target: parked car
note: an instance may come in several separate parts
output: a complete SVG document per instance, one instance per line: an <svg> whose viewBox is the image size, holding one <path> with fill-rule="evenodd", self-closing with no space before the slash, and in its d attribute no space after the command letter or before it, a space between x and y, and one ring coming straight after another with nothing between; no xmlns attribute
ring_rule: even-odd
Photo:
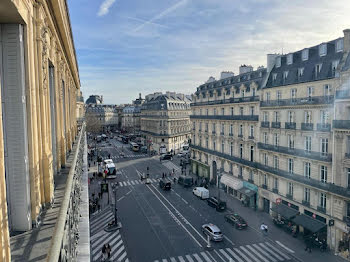
<svg viewBox="0 0 350 262"><path fill-rule="evenodd" d="M168 154L163 154L160 156L160 160L172 160L173 158L173 156L172 155L167 153Z"/></svg>
<svg viewBox="0 0 350 262"><path fill-rule="evenodd" d="M193 184L193 178L188 176L179 176L178 180L178 184L183 185L185 187L191 187Z"/></svg>
<svg viewBox="0 0 350 262"><path fill-rule="evenodd" d="M216 225L209 223L210 224L206 224L202 225L202 232L206 235L210 237L210 240L215 241L222 241L223 239L223 235L221 231Z"/></svg>
<svg viewBox="0 0 350 262"><path fill-rule="evenodd" d="M166 190L171 190L171 182L167 181L163 179L162 178L159 182L159 185L161 189Z"/></svg>
<svg viewBox="0 0 350 262"><path fill-rule="evenodd" d="M201 198L202 199L208 199L209 197L209 190L205 189L207 188L201 187L195 187L193 190L193 194Z"/></svg>
<svg viewBox="0 0 350 262"><path fill-rule="evenodd" d="M177 157L180 157L178 158L182 157L186 157L188 153L186 152L179 152L177 155Z"/></svg>
<svg viewBox="0 0 350 262"><path fill-rule="evenodd" d="M148 151L147 146L141 146L141 153L147 153Z"/></svg>
<svg viewBox="0 0 350 262"><path fill-rule="evenodd" d="M216 208L217 211L224 211L226 208L226 202L222 201L217 201L219 200L215 197L211 197L207 199L207 204L212 207Z"/></svg>
<svg viewBox="0 0 350 262"><path fill-rule="evenodd" d="M246 222L242 217L235 213L231 214L229 214L225 215L225 221L231 224L237 229L243 229L248 227L246 226L248 226Z"/></svg>

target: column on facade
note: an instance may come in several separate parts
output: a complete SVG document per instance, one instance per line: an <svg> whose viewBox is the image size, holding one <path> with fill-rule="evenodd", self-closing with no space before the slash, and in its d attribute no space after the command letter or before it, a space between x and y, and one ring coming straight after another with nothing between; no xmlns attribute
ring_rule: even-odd
<svg viewBox="0 0 350 262"><path fill-rule="evenodd" d="M59 147L61 152L60 156L61 160L61 166L64 167L66 163L66 147L65 126L64 103L63 98L65 94L65 89L64 80L66 79L65 68L65 64L62 57L60 59L60 76L59 91L60 95L59 98L60 102L58 106L60 110L57 111L60 111L60 124L61 128L59 134L60 132L60 140L59 138L60 143Z"/></svg>

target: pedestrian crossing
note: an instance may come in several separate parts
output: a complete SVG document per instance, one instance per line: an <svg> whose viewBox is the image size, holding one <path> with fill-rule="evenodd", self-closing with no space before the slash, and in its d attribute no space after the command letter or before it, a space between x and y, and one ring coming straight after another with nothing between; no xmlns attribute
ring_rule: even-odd
<svg viewBox="0 0 350 262"><path fill-rule="evenodd" d="M123 156L119 155L111 156L112 159L116 159L131 158L137 158L146 157L149 155L145 154L126 154Z"/></svg>
<svg viewBox="0 0 350 262"><path fill-rule="evenodd" d="M279 249L269 242L258 243L252 244L231 248L215 249L211 251L204 251L185 255L181 256L177 256L156 260L153 262L211 262L216 261L239 262L272 262L287 261L291 261L291 256L283 252Z"/></svg>
<svg viewBox="0 0 350 262"><path fill-rule="evenodd" d="M104 229L108 223L114 220L114 215L111 209L109 207L104 210L90 217L90 239L91 255L92 261L101 261L102 257L102 249L103 245L109 243L112 249L111 254L109 261L128 262L127 253L121 235L120 230L113 232L105 232Z"/></svg>
<svg viewBox="0 0 350 262"><path fill-rule="evenodd" d="M118 184L119 187L131 186L132 185L145 184L145 180L146 182L145 178L144 180L140 181L142 180L133 180L123 181L119 181ZM149 181L152 183L158 183L160 180L160 178L155 179L151 178L149 178ZM171 178L167 177L168 178L163 178L167 181L172 182L173 180Z"/></svg>
<svg viewBox="0 0 350 262"><path fill-rule="evenodd" d="M172 171L174 169L176 171L181 171L181 168L172 162L170 161L165 161L167 162L162 162L162 166L163 165L168 168L168 169Z"/></svg>

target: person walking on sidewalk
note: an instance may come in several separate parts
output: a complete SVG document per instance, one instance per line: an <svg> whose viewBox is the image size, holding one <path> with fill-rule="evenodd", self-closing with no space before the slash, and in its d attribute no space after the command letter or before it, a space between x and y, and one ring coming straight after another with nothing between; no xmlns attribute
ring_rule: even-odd
<svg viewBox="0 0 350 262"><path fill-rule="evenodd" d="M260 227L260 229L262 232L264 236L266 236L268 231L268 226L263 223L265 222L263 222Z"/></svg>

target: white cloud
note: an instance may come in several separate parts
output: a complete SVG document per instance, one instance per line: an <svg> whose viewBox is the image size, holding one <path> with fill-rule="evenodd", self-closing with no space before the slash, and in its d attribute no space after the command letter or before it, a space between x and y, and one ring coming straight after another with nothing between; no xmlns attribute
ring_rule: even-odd
<svg viewBox="0 0 350 262"><path fill-rule="evenodd" d="M98 16L102 16L106 15L109 11L110 8L116 0L105 0L100 6L98 13Z"/></svg>

